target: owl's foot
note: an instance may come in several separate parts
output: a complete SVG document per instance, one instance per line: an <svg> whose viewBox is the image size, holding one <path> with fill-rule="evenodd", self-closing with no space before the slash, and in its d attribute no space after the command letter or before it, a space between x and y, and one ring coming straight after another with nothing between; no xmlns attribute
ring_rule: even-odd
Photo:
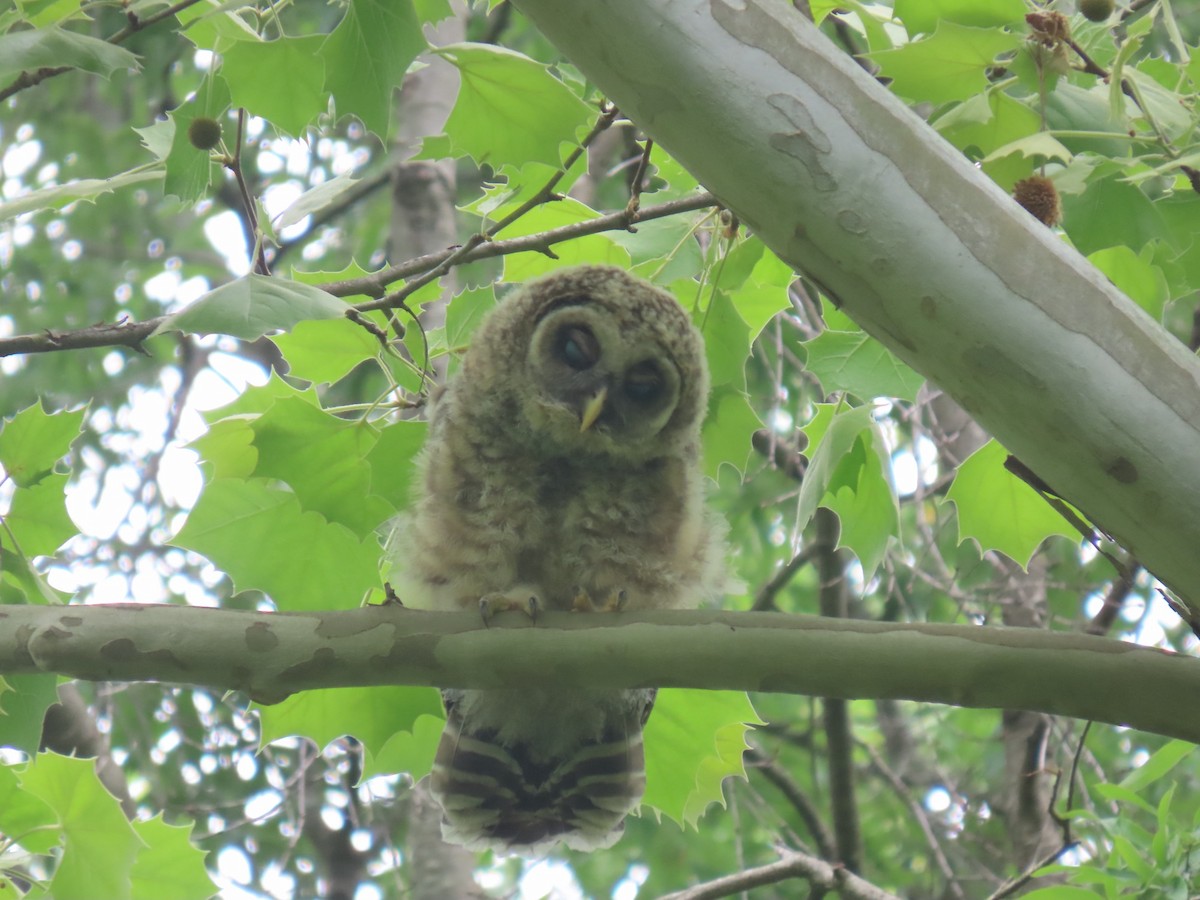
<svg viewBox="0 0 1200 900"><path fill-rule="evenodd" d="M505 611L517 611L525 613L532 621L536 621L540 606L540 602L537 596L526 592L498 592L485 595L479 599L479 608L484 625L487 626L490 621L497 613Z"/></svg>
<svg viewBox="0 0 1200 900"><path fill-rule="evenodd" d="M622 589L612 589L601 604L597 605L586 590L579 588L572 602L572 611L579 612L619 612L624 610L628 602L628 592Z"/></svg>

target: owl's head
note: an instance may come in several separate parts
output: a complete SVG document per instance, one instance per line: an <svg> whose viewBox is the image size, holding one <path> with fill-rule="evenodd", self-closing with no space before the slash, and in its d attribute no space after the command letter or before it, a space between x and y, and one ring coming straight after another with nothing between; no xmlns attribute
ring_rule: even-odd
<svg viewBox="0 0 1200 900"><path fill-rule="evenodd" d="M509 399L534 435L554 452L610 455L628 459L644 459L694 446L705 411L709 384L702 337L673 296L645 281L611 266L584 266L561 270L526 284L501 302L475 338L487 348L486 374L494 388L509 389ZM465 367L470 368L476 347L471 348ZM499 347L507 358L494 358Z"/></svg>

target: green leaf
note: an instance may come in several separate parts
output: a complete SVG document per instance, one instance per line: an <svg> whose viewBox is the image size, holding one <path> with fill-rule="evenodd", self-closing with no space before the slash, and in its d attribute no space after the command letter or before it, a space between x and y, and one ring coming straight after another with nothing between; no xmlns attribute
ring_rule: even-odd
<svg viewBox="0 0 1200 900"><path fill-rule="evenodd" d="M899 533L899 507L888 474L886 451L880 446L881 438L877 430L873 428L859 434L852 448L835 471L823 504L837 514L841 524L838 546L850 548L857 556L862 567L864 580L870 581L884 557L889 541Z"/></svg>
<svg viewBox="0 0 1200 900"><path fill-rule="evenodd" d="M254 434L252 427L254 415L239 415L219 420L209 427L208 431L189 444L201 457L206 464L206 474L209 481L219 478L249 478L257 465L258 455L257 449L253 446Z"/></svg>
<svg viewBox="0 0 1200 900"><path fill-rule="evenodd" d="M344 317L337 319L307 320L296 323L290 331L271 338L287 361L289 375L316 384L331 384L340 380L360 364L377 356L381 349L379 339L364 328ZM382 324L382 316L376 323ZM376 318L368 313L367 318Z"/></svg>
<svg viewBox="0 0 1200 900"><path fill-rule="evenodd" d="M410 731L398 731L389 738L380 750L365 761L363 779L379 774L406 773L414 780L418 780L431 771L445 719L432 715L423 715L418 717Z"/></svg>
<svg viewBox="0 0 1200 900"><path fill-rule="evenodd" d="M56 463L69 452L71 445L80 435L86 408L47 414L40 400L36 404L28 407L4 422L0 432L0 462L8 476L20 487L30 487L51 474Z"/></svg>
<svg viewBox="0 0 1200 900"><path fill-rule="evenodd" d="M705 473L714 480L718 480L720 465L727 463L733 466L740 475L745 472L749 455L752 451L752 435L760 427L761 423L744 393L733 388L725 387L713 392L709 399L709 410L703 426L702 435Z"/></svg>
<svg viewBox="0 0 1200 900"><path fill-rule="evenodd" d="M924 379L893 355L886 347L863 332L846 332L826 330L817 337L803 344L807 352L806 368L818 378L827 394L836 391L846 391L866 402L878 397L893 397L914 401Z"/></svg>
<svg viewBox="0 0 1200 900"><path fill-rule="evenodd" d="M57 677L51 674L16 675L11 674L0 679L0 747L10 747L24 752L32 757L38 752L42 736L42 726L47 708L57 702ZM4 831L3 824L0 820L0 832Z"/></svg>
<svg viewBox="0 0 1200 900"><path fill-rule="evenodd" d="M132 887L132 900L207 900L217 894L217 885L208 874L205 866L206 852L194 846L191 840L194 825L171 825L166 823L161 813L150 820L134 820L132 824L134 830L145 846L138 854L131 871Z"/></svg>
<svg viewBox="0 0 1200 900"><path fill-rule="evenodd" d="M306 217L336 204L348 193L353 191L359 182L352 177L349 172L345 172L304 192L273 220L276 227L281 229L300 222Z"/></svg>
<svg viewBox="0 0 1200 900"><path fill-rule="evenodd" d="M445 324L445 339L448 350L453 353L460 353L468 347L471 336L486 315L496 304L494 285L489 285L485 287L465 290L453 298L446 309Z"/></svg>
<svg viewBox="0 0 1200 900"><path fill-rule="evenodd" d="M32 853L45 853L59 844L61 836L58 829L59 819L51 808L34 794L22 789L20 781L20 771L28 766L1 765L0 770L0 834L13 838L19 838L22 846Z"/></svg>
<svg viewBox="0 0 1200 900"><path fill-rule="evenodd" d="M280 703L260 708L262 745L293 735L308 737L321 749L339 737L350 734L362 743L368 755L364 765L363 779L378 774L391 774L372 761L399 732L411 732L422 717L431 717L440 724L443 717L439 692L432 687L372 687L367 688L345 688L307 691L293 695ZM425 773L412 773L415 779Z"/></svg>
<svg viewBox="0 0 1200 900"><path fill-rule="evenodd" d="M65 492L68 476L64 474L54 474L44 478L34 486L14 490L10 510L1 517L8 529L0 530L0 545L6 552L19 550L26 560L52 554L78 532L66 509ZM14 538L17 546L11 545Z"/></svg>
<svg viewBox="0 0 1200 900"><path fill-rule="evenodd" d="M895 0L895 15L903 22L909 34L930 33L943 21L984 28L991 26L1018 26L1022 24L1027 10L1023 0Z"/></svg>
<svg viewBox="0 0 1200 900"><path fill-rule="evenodd" d="M1132 299L1158 321L1162 321L1164 307L1169 298L1169 290L1165 276L1158 266L1153 265L1126 246L1116 246L1090 253L1088 259L1109 278L1116 287Z"/></svg>
<svg viewBox="0 0 1200 900"><path fill-rule="evenodd" d="M269 595L281 609L300 610L343 608L356 606L369 589L377 585L380 547L372 535L360 540L345 526L328 522L317 513L302 510L296 495L255 482L220 478L209 483L172 544L201 553L230 576L238 590L258 589Z"/></svg>
<svg viewBox="0 0 1200 900"><path fill-rule="evenodd" d="M1078 539L1078 534L1035 490L1004 468L1007 451L993 439L972 454L958 469L945 500L955 503L958 513L959 543L971 537L977 541L982 551L998 550L1025 567L1040 544L1051 535L1061 535L1073 541Z"/></svg>
<svg viewBox="0 0 1200 900"><path fill-rule="evenodd" d="M726 776L745 776L742 758L747 745L745 735L751 725L763 724L745 693L672 689L658 691L655 707L645 728L644 738L647 785L642 803L679 823L694 826L709 804L716 802L724 805L721 786Z"/></svg>
<svg viewBox="0 0 1200 900"><path fill-rule="evenodd" d="M794 525L797 532L806 527L833 483L843 459L855 444L861 432L873 426L870 407L842 409L832 404L817 404L814 419L801 429L808 439L809 466L806 470L797 502Z"/></svg>
<svg viewBox="0 0 1200 900"><path fill-rule="evenodd" d="M201 116L221 122L230 106L228 87L223 79L213 77L205 79L195 97L173 110L169 115L174 127L170 151L165 161L164 191L169 195L176 196L185 204L195 203L204 198L212 181L214 166L210 151L197 148L190 141L188 131L193 120Z"/></svg>
<svg viewBox="0 0 1200 900"><path fill-rule="evenodd" d="M711 384L714 389L727 386L739 391L746 389L745 364L750 352L751 337L749 327L742 318L725 292L718 290L712 295L709 305L696 322L704 337ZM682 302L685 298L684 291L696 289L695 282L688 281L673 287L676 295Z"/></svg>
<svg viewBox="0 0 1200 900"><path fill-rule="evenodd" d="M285 37L270 41L237 41L223 52L220 73L228 84L233 105L243 107L250 113L267 119L278 128L293 136L299 136L327 107L324 62L320 54L326 39L323 35Z"/></svg>
<svg viewBox="0 0 1200 900"><path fill-rule="evenodd" d="M971 97L942 116L935 122L935 126L946 139L974 159L988 158L982 165L983 170L1003 188L1010 191L1015 182L1032 174L1034 166L1032 160L1020 155L995 156L996 151L1024 138L1041 133L1041 120L1038 113L1025 104L1000 91L992 91L985 94Z"/></svg>
<svg viewBox="0 0 1200 900"><path fill-rule="evenodd" d="M156 330L156 334L174 330L198 334L227 334L247 340L255 340L273 331L288 330L301 321L344 317L347 306L345 302L317 288L286 279L251 274L210 291L169 317Z"/></svg>
<svg viewBox="0 0 1200 900"><path fill-rule="evenodd" d="M119 803L103 786L95 774L95 760L70 758L43 752L18 776L22 788L43 801L57 815L64 837L63 853L50 884L52 896L57 900L95 900L98 896L110 900L127 900L132 897L130 872L142 843L121 811Z"/></svg>
<svg viewBox="0 0 1200 900"><path fill-rule="evenodd" d="M1090 182L1084 192L1078 195L1064 194L1062 198L1063 212L1063 226L1072 242L1081 253L1088 254L1111 247L1124 246L1136 253L1152 240L1158 237L1174 247L1178 237L1173 235L1154 205L1141 190L1120 180L1115 173Z"/></svg>
<svg viewBox="0 0 1200 900"><path fill-rule="evenodd" d="M107 77L120 70L140 68L137 57L129 51L107 41L53 27L15 31L0 36L0 82L9 82L22 72L44 68L71 67Z"/></svg>
<svg viewBox="0 0 1200 900"><path fill-rule="evenodd" d="M883 76L893 78L891 89L896 93L911 100L932 102L936 104L965 99L982 92L987 85L986 71L1002 53L1014 51L1020 44L1021 38L1015 34L987 28L974 28L942 20L932 36L897 48L868 54L881 66Z"/></svg>
<svg viewBox="0 0 1200 900"><path fill-rule="evenodd" d="M334 96L337 116L356 115L370 131L382 138L387 137L393 107L392 96L394 89L399 87L409 66L426 47L420 23L410 0L351 0L344 17L321 46L319 58L324 61L326 89Z"/></svg>
<svg viewBox="0 0 1200 900"><path fill-rule="evenodd" d="M1123 787L1136 792L1142 791L1165 776L1181 762L1196 752L1196 745L1180 740L1172 740L1154 752L1147 761L1124 777L1119 783Z"/></svg>
<svg viewBox="0 0 1200 900"><path fill-rule="evenodd" d="M505 255L501 281L512 283L522 283L532 278L567 266L581 264L608 264L628 269L630 264L629 253L605 234L596 234L564 242L553 247L556 258L551 258L540 252L532 251ZM566 199L534 209L503 230L500 237L505 239L541 233L548 230L597 218L599 214L572 198ZM506 206L494 211L497 219L511 210Z"/></svg>
<svg viewBox="0 0 1200 900"><path fill-rule="evenodd" d="M0 203L0 222L27 213L45 209L60 209L78 201L95 202L98 197L128 186L145 182L163 180L164 168L156 166L150 167L140 166L134 169L107 178L97 179L81 179L64 184L25 193L8 202Z"/></svg>
<svg viewBox="0 0 1200 900"><path fill-rule="evenodd" d="M411 484L416 472L415 458L425 442L427 431L427 423L416 421L400 421L385 427L379 434L378 441L365 458L371 469L370 489L372 494L380 496L398 510L406 508L411 500Z"/></svg>
<svg viewBox="0 0 1200 900"><path fill-rule="evenodd" d="M370 494L371 468L365 459L379 438L379 432L368 423L341 420L298 398L284 398L250 424L259 459L253 474L282 480L293 489L303 509L318 512L329 522L344 525L360 538L368 536L396 510L382 498Z"/></svg>
<svg viewBox="0 0 1200 900"><path fill-rule="evenodd" d="M460 69L461 83L458 98L444 129L457 151L467 154L478 164L486 163L494 167L541 162L557 168L561 162L561 144L575 144L577 130L586 124L593 112L567 86L550 74L548 67L512 50L492 45L460 43L438 48L436 52Z"/></svg>

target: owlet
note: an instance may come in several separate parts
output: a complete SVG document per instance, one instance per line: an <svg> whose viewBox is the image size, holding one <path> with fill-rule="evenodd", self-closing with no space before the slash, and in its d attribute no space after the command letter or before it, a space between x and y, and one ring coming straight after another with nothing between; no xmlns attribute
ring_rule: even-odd
<svg viewBox="0 0 1200 900"><path fill-rule="evenodd" d="M561 610L632 610L691 607L719 595L725 587L722 523L704 504L699 441L709 382L701 336L673 296L616 268L584 265L536 279L506 297L482 322L456 376L431 404L429 437L421 458L420 496L395 533L397 593L406 605L425 609L510 608ZM432 791L443 807L445 837L468 846L538 854L559 841L581 851L610 846L621 834L626 814L639 803L645 784L641 732L653 705L654 691L562 687L551 682L518 690L444 690L447 721L430 778Z"/></svg>

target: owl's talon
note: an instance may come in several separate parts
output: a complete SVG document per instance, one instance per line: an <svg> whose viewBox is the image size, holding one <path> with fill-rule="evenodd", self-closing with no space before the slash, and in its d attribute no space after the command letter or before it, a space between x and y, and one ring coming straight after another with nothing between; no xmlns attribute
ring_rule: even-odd
<svg viewBox="0 0 1200 900"><path fill-rule="evenodd" d="M537 596L532 594L518 593L505 593L499 592L485 595L479 599L479 608L483 624L487 627L491 620L498 613L506 611L519 611L525 613L531 621L535 621L542 605Z"/></svg>
<svg viewBox="0 0 1200 900"><path fill-rule="evenodd" d="M605 612L620 612L624 610L628 603L629 598L627 590L621 589L611 591L602 608Z"/></svg>

